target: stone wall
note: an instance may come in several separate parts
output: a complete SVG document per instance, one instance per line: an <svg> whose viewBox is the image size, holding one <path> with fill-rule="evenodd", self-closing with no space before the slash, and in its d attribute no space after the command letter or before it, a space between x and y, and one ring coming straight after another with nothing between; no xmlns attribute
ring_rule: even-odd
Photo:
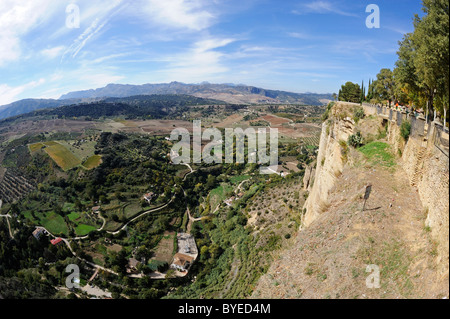
<svg viewBox="0 0 450 319"><path fill-rule="evenodd" d="M427 211L427 216L425 224L431 228L431 232L434 239L438 244L438 262L442 266L439 272L444 276L448 275L449 269L448 259L449 257L449 158L443 151L436 147L435 134L435 122L430 125L428 137L419 137L411 136L405 146L402 158L402 165L408 176L411 183L416 187L425 211Z"/></svg>

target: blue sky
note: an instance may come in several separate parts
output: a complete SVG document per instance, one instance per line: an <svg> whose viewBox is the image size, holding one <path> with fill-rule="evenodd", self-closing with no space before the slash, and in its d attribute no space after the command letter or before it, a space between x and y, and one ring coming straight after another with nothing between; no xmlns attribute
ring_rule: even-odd
<svg viewBox="0 0 450 319"><path fill-rule="evenodd" d="M413 31L413 15L421 13L421 0L369 0L307 0L303 1L245 0L9 0L0 0L0 106L23 98L57 98L66 92L101 87L109 83L139 84L178 81L188 83L207 81L214 83L238 83L295 92L333 93L339 90L340 85L347 81L360 82L374 77L382 67L394 68L399 41L404 33ZM373 3L380 7L380 29L366 28L366 6ZM68 4L76 4L80 14L80 28L69 28L65 21L72 12L66 13Z"/></svg>

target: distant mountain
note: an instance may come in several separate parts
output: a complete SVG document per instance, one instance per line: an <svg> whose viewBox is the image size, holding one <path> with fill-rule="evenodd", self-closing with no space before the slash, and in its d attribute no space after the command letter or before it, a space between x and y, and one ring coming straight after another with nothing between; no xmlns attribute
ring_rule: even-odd
<svg viewBox="0 0 450 319"><path fill-rule="evenodd" d="M146 95L188 95L213 101L214 104L219 104L223 101L232 104L286 103L310 105L321 105L326 104L328 100L332 100L331 94L296 93L274 90L269 90L241 84L213 84L206 82L198 84L186 84L178 82L172 82L170 83L135 85L119 84L109 84L102 88L72 92L63 95L58 99L26 99L14 102L8 105L0 106L0 119L11 117L42 109L51 109L66 105L99 101L108 98L123 98Z"/></svg>
<svg viewBox="0 0 450 319"><path fill-rule="evenodd" d="M156 94L154 95L144 95L119 98L107 98L96 100L93 98L88 102L65 105L55 107L54 100L43 100L43 103L49 107L14 116L1 120L0 122L6 122L13 121L19 118L28 118L38 116L56 116L60 118L73 117L87 117L93 119L102 117L121 116L125 116L128 118L163 118L169 115L173 115L177 111L184 110L190 106L207 105L223 105L227 103L210 99L206 99L188 95L168 95ZM70 99L70 101L78 101L81 99ZM32 100L28 102L35 102L38 100Z"/></svg>
<svg viewBox="0 0 450 319"><path fill-rule="evenodd" d="M25 99L14 102L10 104L1 106L0 109L0 119L2 119L31 112L37 110L51 108L55 108L60 106L94 101L99 99L92 99L77 98L73 99L58 100L52 99Z"/></svg>
<svg viewBox="0 0 450 319"><path fill-rule="evenodd" d="M212 99L221 100L230 103L243 103L247 104L258 103L289 103L313 105L322 105L326 103L325 100L332 100L331 94L296 93L274 90L269 90L240 84L236 85L232 84L213 84L206 82L198 84L186 84L178 82L172 82L170 83L134 85L114 84L109 84L105 87L91 90L71 92L60 97L60 99L81 98L126 97L136 95L165 94L183 94Z"/></svg>

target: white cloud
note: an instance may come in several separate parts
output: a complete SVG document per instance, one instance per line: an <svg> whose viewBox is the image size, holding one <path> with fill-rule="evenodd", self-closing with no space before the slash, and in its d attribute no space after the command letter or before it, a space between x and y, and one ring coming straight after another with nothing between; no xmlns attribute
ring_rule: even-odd
<svg viewBox="0 0 450 319"><path fill-rule="evenodd" d="M164 80L174 80L190 82L195 81L202 81L228 71L228 67L224 66L221 59L227 54L215 50L224 47L237 40L229 38L226 39L210 38L196 42L196 43L187 51L168 58L165 62L169 62L168 68L160 71L167 74L167 78Z"/></svg>
<svg viewBox="0 0 450 319"><path fill-rule="evenodd" d="M58 46L50 48L46 49L43 49L41 52L42 55L50 59L53 59L61 55L61 53L65 50L65 46Z"/></svg>
<svg viewBox="0 0 450 319"><path fill-rule="evenodd" d="M12 87L6 84L0 84L0 105L3 105L8 104L14 102L21 93L25 91L39 86L45 83L45 79L42 78L36 81L32 81L21 86Z"/></svg>
<svg viewBox="0 0 450 319"><path fill-rule="evenodd" d="M0 4L0 67L4 65L5 63L17 60L21 54L21 37L35 27L46 18L47 18L50 11L49 7L52 2L51 0L36 0L32 1L22 0L2 0Z"/></svg>
<svg viewBox="0 0 450 319"><path fill-rule="evenodd" d="M312 37L309 35L304 33L296 32L292 32L288 33L288 36L293 38L300 39L309 39Z"/></svg>
<svg viewBox="0 0 450 319"><path fill-rule="evenodd" d="M208 28L213 23L214 15L206 9L208 2L203 0L143 0L143 11L155 22L160 25L170 28L184 28L193 31L199 31Z"/></svg>

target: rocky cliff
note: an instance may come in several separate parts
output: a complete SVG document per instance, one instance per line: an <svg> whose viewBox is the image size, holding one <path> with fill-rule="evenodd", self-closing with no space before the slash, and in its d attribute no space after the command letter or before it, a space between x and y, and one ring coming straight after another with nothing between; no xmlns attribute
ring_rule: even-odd
<svg viewBox="0 0 450 319"><path fill-rule="evenodd" d="M354 111L357 105L338 102L330 111L329 117L323 124L319 151L315 172L304 178L309 194L304 206L303 226L291 247L280 254L273 263L267 274L261 278L253 294L257 298L449 298L448 253L448 217L449 213L448 196L448 155L436 146L432 124L424 133L422 124L415 126L407 142L400 136L400 124L405 114L384 114L371 107L364 107L365 119L354 121ZM348 136L360 131L365 147L356 149L347 144ZM374 288L367 284L368 276L375 265L380 272L380 286ZM365 187L372 184L372 192L363 212ZM422 134L416 127L422 128Z"/></svg>

